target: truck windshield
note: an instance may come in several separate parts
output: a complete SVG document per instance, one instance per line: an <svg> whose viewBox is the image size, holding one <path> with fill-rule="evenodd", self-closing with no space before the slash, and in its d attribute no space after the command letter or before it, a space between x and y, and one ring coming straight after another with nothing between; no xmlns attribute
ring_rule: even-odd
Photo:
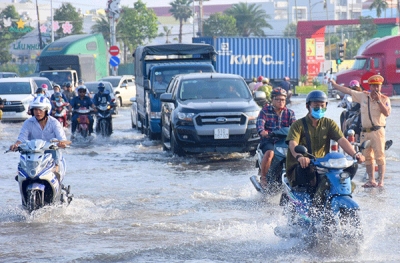
<svg viewBox="0 0 400 263"><path fill-rule="evenodd" d="M166 91L168 84L172 78L174 76L178 74L183 74L203 72L214 72L214 70L210 63L202 66L200 65L196 67L190 66L192 67L168 67L168 69L158 70L157 70L153 72L152 84L153 89L158 93L162 93Z"/></svg>
<svg viewBox="0 0 400 263"><path fill-rule="evenodd" d="M251 98L251 95L247 86L244 82L239 80L225 79L213 79L195 79L182 81L179 92L179 98L182 100L191 100L204 99L208 100L215 99L219 99L223 100L236 98L247 99Z"/></svg>
<svg viewBox="0 0 400 263"><path fill-rule="evenodd" d="M45 77L49 79L50 81L58 84L62 87L63 83L71 82L72 80L72 76L71 72L61 72L53 71L51 72L41 72L40 75L41 77Z"/></svg>
<svg viewBox="0 0 400 263"><path fill-rule="evenodd" d="M20 95L21 94L30 94L32 93L30 83L26 82L1 82L0 85L0 94L4 94L3 95L7 94L9 95L16 94Z"/></svg>
<svg viewBox="0 0 400 263"><path fill-rule="evenodd" d="M367 61L367 59L363 58L357 58L354 63L352 69L355 70L359 70L364 68Z"/></svg>

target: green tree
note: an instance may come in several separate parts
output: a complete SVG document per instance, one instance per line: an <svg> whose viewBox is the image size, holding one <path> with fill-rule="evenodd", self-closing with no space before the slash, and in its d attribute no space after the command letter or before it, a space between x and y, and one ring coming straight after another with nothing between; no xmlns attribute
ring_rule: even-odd
<svg viewBox="0 0 400 263"><path fill-rule="evenodd" d="M388 4L387 1L383 0L374 0L371 5L370 4L369 10L376 9L376 13L378 18L380 18L383 12L388 8Z"/></svg>
<svg viewBox="0 0 400 263"><path fill-rule="evenodd" d="M257 4L249 4L241 2L240 3L232 5L232 7L226 10L225 14L233 16L236 20L236 27L240 36L247 37L252 35L257 36L266 36L264 32L264 28L268 28L272 29L272 27L267 21L270 17L261 7L261 5Z"/></svg>
<svg viewBox="0 0 400 263"><path fill-rule="evenodd" d="M377 27L374 23L373 18L369 16L365 17L360 17L359 22L360 20L360 25L359 30L356 35L357 40L362 43L369 39L370 39L375 35L377 31Z"/></svg>
<svg viewBox="0 0 400 263"><path fill-rule="evenodd" d="M179 21L179 43L182 43L182 32L183 22L187 22L187 21L192 15L192 9L190 5L192 4L192 0L175 0L174 2L170 2L171 7L169 11L173 16L175 19Z"/></svg>
<svg viewBox="0 0 400 263"><path fill-rule="evenodd" d="M92 25L91 29L91 33L101 33L103 36L106 42L110 43L110 22L107 16L102 15L100 16L99 16L94 25Z"/></svg>
<svg viewBox="0 0 400 263"><path fill-rule="evenodd" d="M123 44L124 59L127 61L127 53L129 50L132 54L138 45L143 45L148 42L157 37L157 17L152 9L148 9L144 3L140 0L134 3L134 8L122 7L121 17L118 22L116 29L117 41Z"/></svg>
<svg viewBox="0 0 400 263"><path fill-rule="evenodd" d="M164 43L172 43L169 40L170 35L171 37L172 29L173 27L163 26L163 31L165 32L161 32L158 36L160 37L164 37L165 36L166 38L166 42Z"/></svg>
<svg viewBox="0 0 400 263"><path fill-rule="evenodd" d="M238 32L237 33L236 23L236 19L232 16L220 13L215 13L210 15L208 19L204 21L203 29L205 37L206 36L236 36Z"/></svg>
<svg viewBox="0 0 400 263"><path fill-rule="evenodd" d="M11 61L12 57L9 51L9 47L12 42L22 37L26 33L13 32L11 33L6 26L1 18L0 23L1 32L0 30L0 65ZM0 17L6 19L6 20L10 19L12 28L18 28L17 24L16 22L20 19L20 15L17 12L14 5L9 5L0 12ZM28 27L32 29L29 25L25 23L24 28Z"/></svg>
<svg viewBox="0 0 400 263"><path fill-rule="evenodd" d="M291 24L287 25L284 31L284 36L287 37L296 37L297 27L296 23L289 23Z"/></svg>
<svg viewBox="0 0 400 263"><path fill-rule="evenodd" d="M72 34L82 34L83 22L83 17L77 12L75 8L72 4L68 3L63 3L60 8L55 10L54 19L55 21L59 21L61 23L68 21L73 25L72 32ZM64 37L66 35L63 33L63 29L61 26L56 32L58 38Z"/></svg>

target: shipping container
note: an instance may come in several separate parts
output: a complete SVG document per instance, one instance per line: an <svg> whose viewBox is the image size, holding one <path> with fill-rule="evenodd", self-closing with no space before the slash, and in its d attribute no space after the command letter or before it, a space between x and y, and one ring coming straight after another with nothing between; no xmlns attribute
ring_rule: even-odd
<svg viewBox="0 0 400 263"><path fill-rule="evenodd" d="M293 84L298 84L300 73L300 44L298 38L267 38L245 37L197 37L192 40L193 43L203 43L213 45L218 53L217 57L216 66L216 72L236 74L240 75L248 81L255 77L261 76L269 78L274 83L280 82L286 76L290 78Z"/></svg>

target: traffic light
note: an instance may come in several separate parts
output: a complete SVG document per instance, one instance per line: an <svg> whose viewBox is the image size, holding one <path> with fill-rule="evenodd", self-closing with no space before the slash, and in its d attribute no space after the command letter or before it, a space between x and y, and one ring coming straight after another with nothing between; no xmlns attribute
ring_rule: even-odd
<svg viewBox="0 0 400 263"><path fill-rule="evenodd" d="M336 64L339 65L341 64L342 60L339 58L336 59Z"/></svg>
<svg viewBox="0 0 400 263"><path fill-rule="evenodd" d="M343 43L339 43L338 46L339 47L338 54L338 58L337 63L339 59L341 61L337 64L341 64L339 63L343 62L344 58L344 45Z"/></svg>

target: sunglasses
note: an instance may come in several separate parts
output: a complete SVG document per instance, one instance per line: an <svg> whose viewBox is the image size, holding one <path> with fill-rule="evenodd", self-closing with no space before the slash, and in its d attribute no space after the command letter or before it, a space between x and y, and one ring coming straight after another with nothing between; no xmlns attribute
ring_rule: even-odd
<svg viewBox="0 0 400 263"><path fill-rule="evenodd" d="M87 93L84 91L79 91L79 93Z"/></svg>
<svg viewBox="0 0 400 263"><path fill-rule="evenodd" d="M286 100L284 99L273 99L276 101L280 102L284 102Z"/></svg>
<svg viewBox="0 0 400 263"><path fill-rule="evenodd" d="M323 112L326 112L326 108L314 107L313 110L317 112L318 111L321 109Z"/></svg>

